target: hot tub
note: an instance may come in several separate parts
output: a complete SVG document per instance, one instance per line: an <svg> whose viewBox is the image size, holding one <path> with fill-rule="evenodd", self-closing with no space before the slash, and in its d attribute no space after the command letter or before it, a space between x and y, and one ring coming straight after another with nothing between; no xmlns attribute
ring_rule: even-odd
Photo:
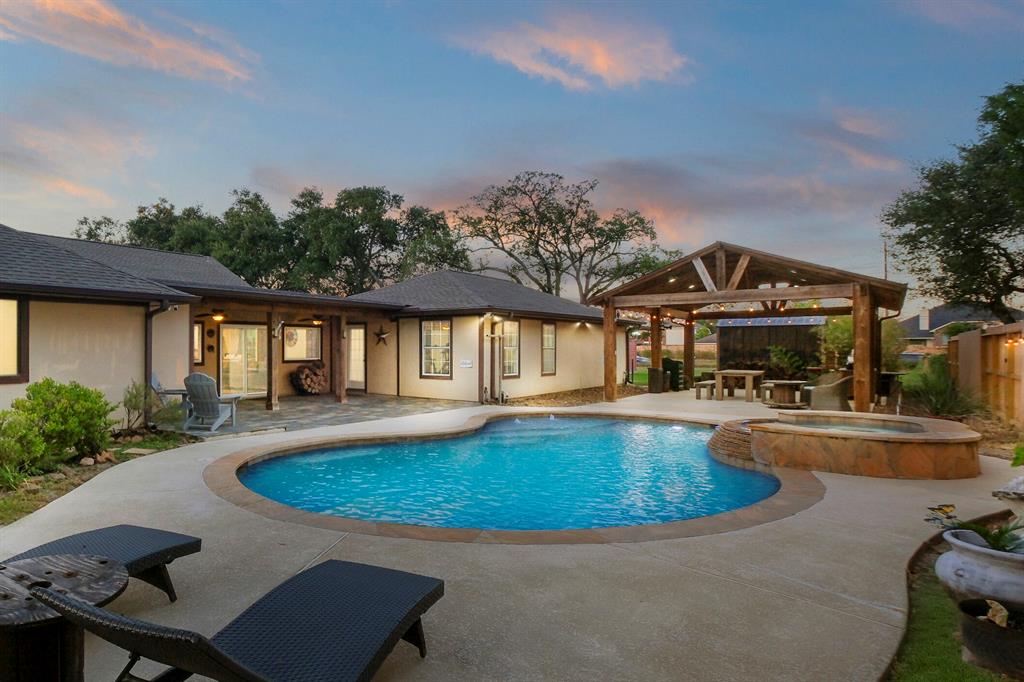
<svg viewBox="0 0 1024 682"><path fill-rule="evenodd" d="M953 479L974 477L979 474L978 445L981 435L954 421L893 415L822 411L796 412L780 412L777 420L753 421L749 424L752 456L755 461L765 465L876 477L912 479Z"/></svg>

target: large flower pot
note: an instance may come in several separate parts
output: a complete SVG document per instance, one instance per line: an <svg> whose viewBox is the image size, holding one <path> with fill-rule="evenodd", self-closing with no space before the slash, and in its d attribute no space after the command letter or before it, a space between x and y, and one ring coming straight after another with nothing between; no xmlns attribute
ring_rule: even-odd
<svg viewBox="0 0 1024 682"><path fill-rule="evenodd" d="M978 534L968 530L949 530L942 535L952 549L940 556L935 565L936 574L945 587L959 600L968 599L994 599L1009 607L1024 608L1024 554L997 551L990 548Z"/></svg>
<svg viewBox="0 0 1024 682"><path fill-rule="evenodd" d="M1024 679L1024 629L1020 629L1019 624L1024 617L1024 611L1010 609L1010 621L1018 623L1018 627L1002 627L984 617L990 608L985 600L966 600L959 604L961 613L960 618L961 638L964 646L970 653L976 663L982 666L1005 674L1014 679Z"/></svg>

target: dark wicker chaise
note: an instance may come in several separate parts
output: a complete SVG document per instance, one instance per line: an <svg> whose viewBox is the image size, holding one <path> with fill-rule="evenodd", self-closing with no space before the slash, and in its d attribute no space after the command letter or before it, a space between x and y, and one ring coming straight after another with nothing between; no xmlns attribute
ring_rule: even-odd
<svg viewBox="0 0 1024 682"><path fill-rule="evenodd" d="M55 554L86 554L103 556L117 561L124 565L129 575L144 581L164 591L173 603L177 597L166 566L175 559L201 551L201 538L162 530L129 525L117 525L75 534L44 544L7 559L9 561Z"/></svg>
<svg viewBox="0 0 1024 682"><path fill-rule="evenodd" d="M139 680L128 672L141 657L173 666L154 678L153 682L175 682L199 674L222 682L291 681L313 682L369 680L401 638L415 645L423 658L427 650L420 616L443 595L443 580L362 564L331 560L317 565L290 578L263 597L209 639L197 633L131 619L42 588L33 589L33 595L77 625L130 652L130 661L118 681Z"/></svg>

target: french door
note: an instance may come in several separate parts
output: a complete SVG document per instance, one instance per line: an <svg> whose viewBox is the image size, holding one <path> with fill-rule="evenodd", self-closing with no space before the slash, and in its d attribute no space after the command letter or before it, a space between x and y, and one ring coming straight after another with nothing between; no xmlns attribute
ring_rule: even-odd
<svg viewBox="0 0 1024 682"><path fill-rule="evenodd" d="M267 329L264 325L221 324L220 329L220 390L222 394L233 394L248 397L265 396L267 391L268 357Z"/></svg>
<svg viewBox="0 0 1024 682"><path fill-rule="evenodd" d="M353 324L347 326L348 358L348 388L355 390L366 390L366 342L367 328L365 324Z"/></svg>

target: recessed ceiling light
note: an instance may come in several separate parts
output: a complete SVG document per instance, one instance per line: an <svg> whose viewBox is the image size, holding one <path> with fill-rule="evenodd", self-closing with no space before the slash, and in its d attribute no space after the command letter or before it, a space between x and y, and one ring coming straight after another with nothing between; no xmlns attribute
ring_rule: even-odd
<svg viewBox="0 0 1024 682"><path fill-rule="evenodd" d="M688 287L688 289L694 289L696 285L694 284L690 284Z"/></svg>
<svg viewBox="0 0 1024 682"><path fill-rule="evenodd" d="M675 277L670 277L668 280L669 283L671 283L675 282L677 278Z"/></svg>

